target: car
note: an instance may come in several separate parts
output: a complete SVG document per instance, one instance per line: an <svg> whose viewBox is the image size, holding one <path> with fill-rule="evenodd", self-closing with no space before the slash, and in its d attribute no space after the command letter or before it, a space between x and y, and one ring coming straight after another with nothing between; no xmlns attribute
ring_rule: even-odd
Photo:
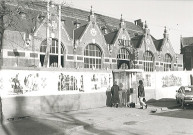
<svg viewBox="0 0 193 135"><path fill-rule="evenodd" d="M193 85L189 85L191 86L182 86L177 90L176 91L176 102L181 105L182 108L184 109L186 105L190 105L193 104Z"/></svg>

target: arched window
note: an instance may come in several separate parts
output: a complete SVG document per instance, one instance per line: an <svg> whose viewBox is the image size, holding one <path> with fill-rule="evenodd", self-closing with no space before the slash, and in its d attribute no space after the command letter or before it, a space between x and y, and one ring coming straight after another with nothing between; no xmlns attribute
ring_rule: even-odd
<svg viewBox="0 0 193 135"><path fill-rule="evenodd" d="M50 49L50 54L56 54L54 55L58 54L58 40L56 39L52 39L52 43ZM46 52L47 44L47 40L44 40L41 45L40 50L40 52L44 52L45 53ZM64 47L62 43L61 44L61 53L62 55L64 51Z"/></svg>
<svg viewBox="0 0 193 135"><path fill-rule="evenodd" d="M84 51L84 68L93 68L93 67L97 69L101 69L101 60L102 54L101 50L97 45L93 44L88 44L90 45L87 45Z"/></svg>
<svg viewBox="0 0 193 135"><path fill-rule="evenodd" d="M154 68L154 59L153 55L150 51L146 51L144 54L144 71L151 72L153 72Z"/></svg>
<svg viewBox="0 0 193 135"><path fill-rule="evenodd" d="M170 71L171 69L171 65L172 59L171 55L167 53L166 55L165 53L164 64L164 71Z"/></svg>
<svg viewBox="0 0 193 135"><path fill-rule="evenodd" d="M117 56L117 63L118 69L129 69L130 67L130 55L129 51L125 48L121 48L118 53Z"/></svg>
<svg viewBox="0 0 193 135"><path fill-rule="evenodd" d="M130 55L128 50L124 48L121 48L119 51L118 55L117 56L118 59L128 59L126 60L130 59Z"/></svg>
<svg viewBox="0 0 193 135"><path fill-rule="evenodd" d="M49 66L52 67L58 67L58 40L56 39L52 39L52 43L50 47L49 62ZM43 66L44 62L45 55L47 46L47 40L44 40L41 45L40 48L40 58L41 66ZM64 46L61 42L61 56L60 54L61 60L61 66L64 67L64 55L63 57L64 51Z"/></svg>

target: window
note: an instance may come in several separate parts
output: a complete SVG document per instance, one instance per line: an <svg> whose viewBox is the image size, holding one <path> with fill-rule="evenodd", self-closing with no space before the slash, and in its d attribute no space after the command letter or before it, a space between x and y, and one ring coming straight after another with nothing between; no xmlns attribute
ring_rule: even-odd
<svg viewBox="0 0 193 135"><path fill-rule="evenodd" d="M84 51L84 68L93 68L93 67L97 69L101 69L101 63L102 63L101 61L102 53L100 49L97 45L93 44L88 44L90 45L87 45Z"/></svg>
<svg viewBox="0 0 193 135"><path fill-rule="evenodd" d="M58 54L58 40L56 39L52 39L52 45L50 47L50 54L56 54L54 55ZM40 52L44 52L45 54L47 45L47 40L44 40L42 43L41 47L40 48ZM63 54L64 48L63 44L61 42L61 54Z"/></svg>
<svg viewBox="0 0 193 135"><path fill-rule="evenodd" d="M129 69L128 65L126 63L122 63L119 69Z"/></svg>
<svg viewBox="0 0 193 135"><path fill-rule="evenodd" d="M171 69L171 65L172 59L171 55L167 53L166 55L165 53L164 66L164 71L170 71Z"/></svg>
<svg viewBox="0 0 193 135"><path fill-rule="evenodd" d="M52 43L50 47L49 60L49 66L52 67L58 67L58 40L56 39L52 39ZM40 50L41 54L40 52L40 59L41 65L42 67L44 63L44 59L47 47L47 40L44 40L41 45ZM64 55L63 57L64 51L64 46L61 42L61 56L60 54L61 60L61 66L64 67Z"/></svg>
<svg viewBox="0 0 193 135"><path fill-rule="evenodd" d="M144 54L144 71L151 72L153 72L154 68L154 58L151 52L150 51L146 51Z"/></svg>
<svg viewBox="0 0 193 135"><path fill-rule="evenodd" d="M121 48L119 51L119 52L117 56L118 59L130 59L129 51L126 49L125 48Z"/></svg>

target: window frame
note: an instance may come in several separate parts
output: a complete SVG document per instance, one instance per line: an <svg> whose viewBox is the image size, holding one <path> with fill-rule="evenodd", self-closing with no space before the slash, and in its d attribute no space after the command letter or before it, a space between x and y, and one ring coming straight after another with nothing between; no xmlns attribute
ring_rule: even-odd
<svg viewBox="0 0 193 135"><path fill-rule="evenodd" d="M149 72L153 72L154 70L154 54L153 56L152 52L148 51L145 51L143 56L144 60L143 65L144 67L144 71Z"/></svg>
<svg viewBox="0 0 193 135"><path fill-rule="evenodd" d="M171 66L172 68L171 64L172 66L172 58L170 54L168 53L166 53L164 59L164 71L171 71Z"/></svg>
<svg viewBox="0 0 193 135"><path fill-rule="evenodd" d="M100 47L96 44L89 44L85 47L84 52L84 68L91 68L89 69L93 68L100 69L102 68L102 51Z"/></svg>

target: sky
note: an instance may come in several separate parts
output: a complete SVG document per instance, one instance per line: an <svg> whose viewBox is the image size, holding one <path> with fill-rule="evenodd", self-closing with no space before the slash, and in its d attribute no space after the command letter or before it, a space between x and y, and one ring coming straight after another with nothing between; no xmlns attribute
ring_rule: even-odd
<svg viewBox="0 0 193 135"><path fill-rule="evenodd" d="M173 48L176 53L180 53L180 37L193 37L193 1L189 0L185 1L179 0L53 0L62 2L61 1L65 2L72 7L78 8L83 10L90 11L92 5L92 8L95 13L102 14L107 16L114 17L119 19L121 16L121 14L126 21L134 22L134 20L140 19L144 22L146 21L150 30L150 33L157 39L162 39L165 25L167 29L169 34L169 38Z"/></svg>

